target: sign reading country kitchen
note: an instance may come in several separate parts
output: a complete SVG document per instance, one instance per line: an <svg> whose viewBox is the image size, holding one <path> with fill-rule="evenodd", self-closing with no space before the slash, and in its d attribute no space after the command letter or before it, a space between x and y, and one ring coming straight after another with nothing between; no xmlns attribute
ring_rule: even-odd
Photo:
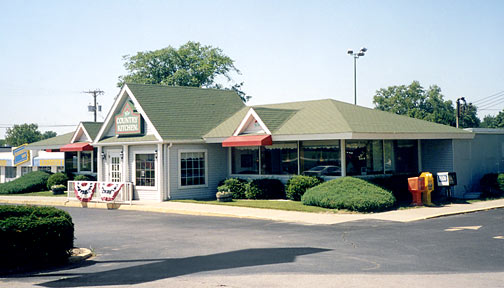
<svg viewBox="0 0 504 288"><path fill-rule="evenodd" d="M126 101L122 109L121 108L121 113L115 116L115 131L116 135L134 135L143 134L143 120L140 114L136 111L134 106L131 101Z"/></svg>
<svg viewBox="0 0 504 288"><path fill-rule="evenodd" d="M14 166L17 166L24 163L29 161L30 159L30 153L28 149L26 149L27 145L28 144L24 144L20 146L13 149L14 162Z"/></svg>

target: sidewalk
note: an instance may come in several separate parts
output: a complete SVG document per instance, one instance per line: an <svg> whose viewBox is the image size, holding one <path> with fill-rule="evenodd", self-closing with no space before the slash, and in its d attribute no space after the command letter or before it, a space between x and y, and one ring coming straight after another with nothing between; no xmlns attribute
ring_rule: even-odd
<svg viewBox="0 0 504 288"><path fill-rule="evenodd" d="M412 209L397 210L379 213L359 214L334 214L312 213L265 209L250 208L230 206L186 203L168 201L160 202L134 201L132 205L127 204L123 204L116 208L120 210L128 210L195 215L226 217L233 217L279 221L315 225L327 225L362 220L377 220L401 222L408 222L450 215L460 214L493 209L504 207L504 199L483 201L470 204L452 204L441 207L423 207ZM0 196L0 203L9 204L19 204L76 207L82 207L82 203L75 201L68 202L66 197L11 196ZM107 203L87 203L87 208L98 208L107 209Z"/></svg>

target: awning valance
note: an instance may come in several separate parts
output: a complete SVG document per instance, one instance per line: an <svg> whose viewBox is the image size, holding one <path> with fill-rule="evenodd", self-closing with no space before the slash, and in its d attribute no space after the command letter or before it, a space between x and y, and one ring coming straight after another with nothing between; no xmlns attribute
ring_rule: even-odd
<svg viewBox="0 0 504 288"><path fill-rule="evenodd" d="M93 148L89 143L85 142L79 142L77 143L73 143L67 144L61 147L60 150L62 152L66 152L85 151L92 151L93 149Z"/></svg>
<svg viewBox="0 0 504 288"><path fill-rule="evenodd" d="M223 141L222 144L223 147L228 147L249 146L261 146L272 145L272 139L271 135L249 135L247 136L232 136Z"/></svg>

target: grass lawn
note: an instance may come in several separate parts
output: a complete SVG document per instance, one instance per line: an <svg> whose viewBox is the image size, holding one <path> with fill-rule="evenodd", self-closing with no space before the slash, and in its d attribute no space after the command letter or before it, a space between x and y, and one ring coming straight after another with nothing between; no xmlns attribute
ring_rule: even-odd
<svg viewBox="0 0 504 288"><path fill-rule="evenodd" d="M35 192L16 194L0 194L3 196L44 196L61 197L66 197L67 195L66 193L58 195L53 195L52 191L42 191L40 192Z"/></svg>
<svg viewBox="0 0 504 288"><path fill-rule="evenodd" d="M288 200L253 200L235 199L231 202L219 202L216 200L171 200L177 202L190 203L205 204L222 205L255 208L271 209L291 211L307 212L318 213L351 213L351 212L344 210L328 209L314 206L310 206L304 205L301 202Z"/></svg>

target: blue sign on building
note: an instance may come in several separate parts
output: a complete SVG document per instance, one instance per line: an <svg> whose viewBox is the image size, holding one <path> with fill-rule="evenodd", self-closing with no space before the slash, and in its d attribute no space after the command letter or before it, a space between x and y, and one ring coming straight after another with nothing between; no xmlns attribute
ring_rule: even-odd
<svg viewBox="0 0 504 288"><path fill-rule="evenodd" d="M24 144L20 146L13 149L14 162L14 166L17 166L26 162L30 160L30 154L28 149L26 149L27 144Z"/></svg>

